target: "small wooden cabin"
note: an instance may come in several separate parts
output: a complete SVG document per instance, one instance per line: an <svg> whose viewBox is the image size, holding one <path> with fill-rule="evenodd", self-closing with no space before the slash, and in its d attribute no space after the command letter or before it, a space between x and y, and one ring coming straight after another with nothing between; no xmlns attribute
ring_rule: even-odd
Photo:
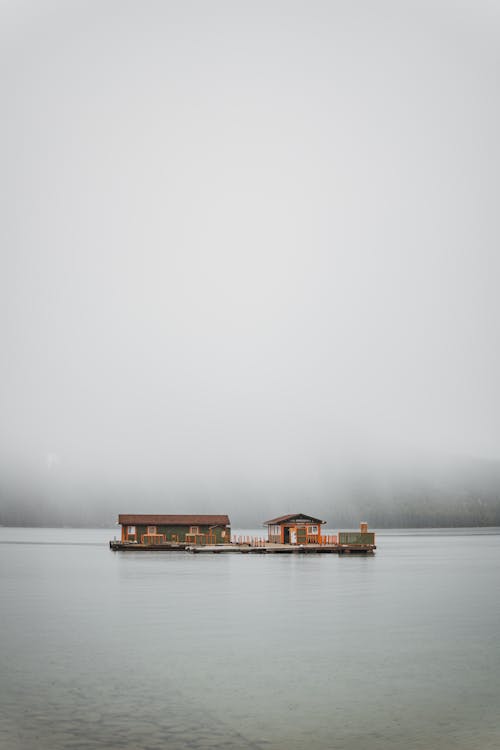
<svg viewBox="0 0 500 750"><path fill-rule="evenodd" d="M228 515L183 515L119 514L118 523L122 526L121 541L142 544L161 544L172 542L195 544L219 544L230 543L231 539L230 521Z"/></svg>
<svg viewBox="0 0 500 750"><path fill-rule="evenodd" d="M321 526L327 522L302 513L294 513L275 518L265 522L268 528L268 543L291 544L316 544L321 543Z"/></svg>

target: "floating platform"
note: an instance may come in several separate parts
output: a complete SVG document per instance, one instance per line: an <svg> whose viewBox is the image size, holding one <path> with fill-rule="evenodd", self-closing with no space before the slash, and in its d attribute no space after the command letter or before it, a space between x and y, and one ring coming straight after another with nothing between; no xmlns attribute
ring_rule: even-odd
<svg viewBox="0 0 500 750"><path fill-rule="evenodd" d="M346 554L373 554L376 548L374 545L310 544L303 545L291 544L266 543L262 545L254 546L247 544L213 545L193 546L195 545L186 546L186 551L197 554L201 553L210 554L229 553L252 554L337 554L341 555Z"/></svg>
<svg viewBox="0 0 500 750"><path fill-rule="evenodd" d="M124 541L113 540L109 542L110 548L115 551L185 551L189 545L188 543L178 542L169 542L154 544L143 544Z"/></svg>
<svg viewBox="0 0 500 750"><path fill-rule="evenodd" d="M377 545L331 544L307 544L303 545L293 544L265 543L257 545L236 543L220 545L195 545L183 543L142 544L112 540L109 547L115 551L155 551L162 552L184 551L193 553L216 554L238 553L243 554L337 554L341 555L348 554L373 554Z"/></svg>

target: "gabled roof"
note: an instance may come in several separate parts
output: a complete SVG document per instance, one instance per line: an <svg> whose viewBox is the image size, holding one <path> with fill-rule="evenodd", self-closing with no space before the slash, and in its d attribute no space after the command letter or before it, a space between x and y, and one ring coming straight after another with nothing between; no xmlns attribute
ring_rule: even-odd
<svg viewBox="0 0 500 750"><path fill-rule="evenodd" d="M263 525L278 524L295 519L311 521L317 524L323 524L327 522L302 513L292 513L294 514L289 514L266 521Z"/></svg>
<svg viewBox="0 0 500 750"><path fill-rule="evenodd" d="M204 526L227 526L231 524L228 515L173 515L141 514L137 515L131 514L120 514L118 517L118 523L122 525L140 525L189 526L193 525Z"/></svg>

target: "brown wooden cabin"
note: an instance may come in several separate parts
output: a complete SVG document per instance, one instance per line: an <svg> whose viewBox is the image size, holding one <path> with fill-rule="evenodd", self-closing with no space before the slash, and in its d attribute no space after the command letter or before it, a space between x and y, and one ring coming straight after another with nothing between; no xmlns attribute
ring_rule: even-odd
<svg viewBox="0 0 500 750"><path fill-rule="evenodd" d="M228 515L184 515L120 514L117 522L122 526L121 541L142 544L162 544L170 542L188 543L197 545L230 543L231 539L230 521Z"/></svg>
<svg viewBox="0 0 500 750"><path fill-rule="evenodd" d="M295 513L286 515L269 520L264 523L268 528L268 542L272 543L287 544L316 544L321 543L321 526L327 522L302 513Z"/></svg>

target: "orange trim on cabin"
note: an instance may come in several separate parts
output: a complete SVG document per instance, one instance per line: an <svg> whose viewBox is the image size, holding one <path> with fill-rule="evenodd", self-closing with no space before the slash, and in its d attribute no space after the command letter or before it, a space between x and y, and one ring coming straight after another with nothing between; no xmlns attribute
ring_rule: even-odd
<svg viewBox="0 0 500 750"><path fill-rule="evenodd" d="M294 531L295 533L297 544L298 529L304 526L306 534L306 544L314 543L321 544L323 540L321 524L312 522L298 525L292 522L284 522L279 524L279 535L280 543L283 544L287 543L284 536L288 536L288 544L292 543L291 538ZM309 532L311 527L317 527L317 532L313 534ZM269 530L270 526L268 526L268 537L270 533ZM276 536L273 533L272 536Z"/></svg>

